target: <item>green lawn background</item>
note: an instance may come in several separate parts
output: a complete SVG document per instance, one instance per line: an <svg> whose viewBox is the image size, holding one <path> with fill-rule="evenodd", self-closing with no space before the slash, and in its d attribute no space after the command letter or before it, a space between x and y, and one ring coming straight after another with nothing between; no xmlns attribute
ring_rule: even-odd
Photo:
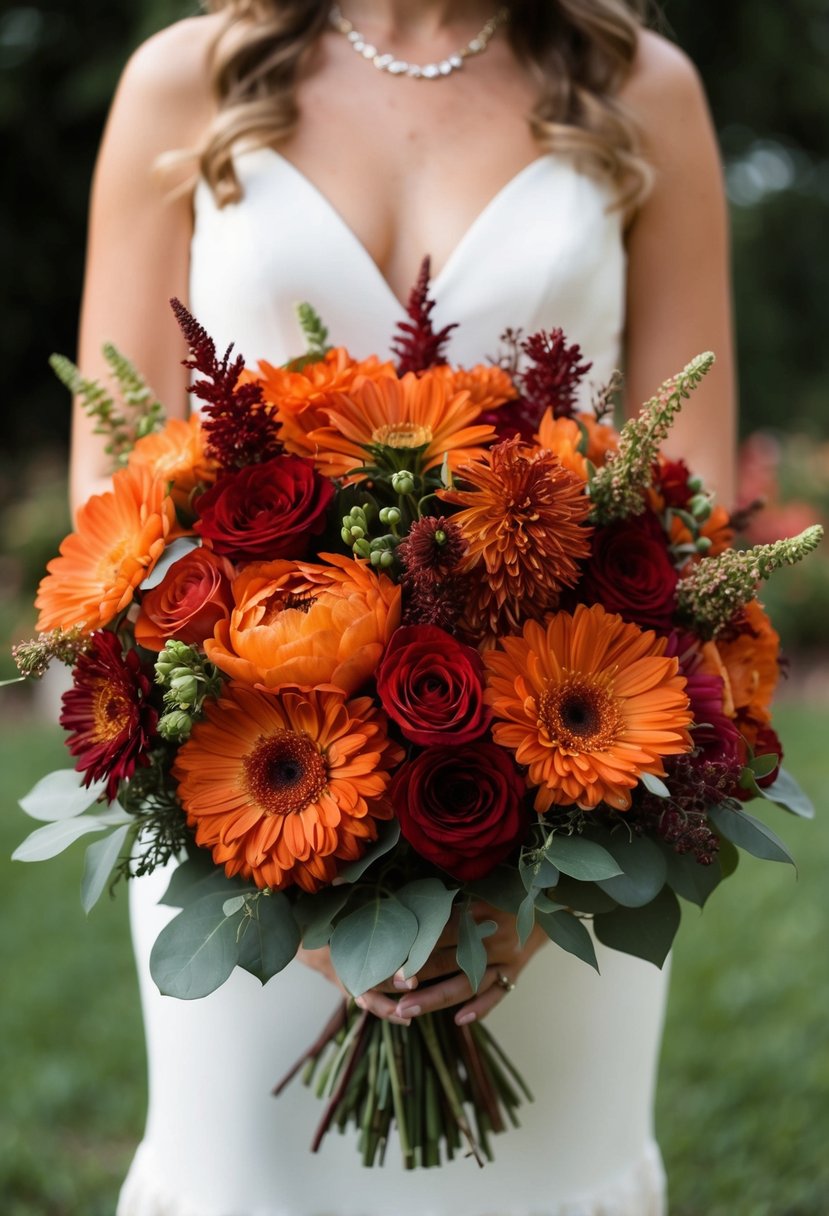
<svg viewBox="0 0 829 1216"><path fill-rule="evenodd" d="M829 975L827 943L827 873L829 865L829 800L823 792L829 775L829 711L787 703L775 718L787 751L787 762L819 804L817 822L806 823L770 809L765 817L784 835L799 862L799 880L789 867L743 859L738 875L715 894L703 915L687 907L675 955L657 1112L657 1128L671 1182L672 1216L826 1216L829 1211ZM59 859L32 867L6 860L30 825L15 802L44 771L67 763L58 730L8 720L0 726L0 770L3 776L0 810L0 878L4 924L0 944L0 1079L0 1211L3 1216L113 1216L116 1192L141 1131L145 1093L143 1046L128 938L125 891L114 901L104 900L87 922L78 900L82 844ZM619 1050L624 1050L624 1027L619 1027Z"/></svg>

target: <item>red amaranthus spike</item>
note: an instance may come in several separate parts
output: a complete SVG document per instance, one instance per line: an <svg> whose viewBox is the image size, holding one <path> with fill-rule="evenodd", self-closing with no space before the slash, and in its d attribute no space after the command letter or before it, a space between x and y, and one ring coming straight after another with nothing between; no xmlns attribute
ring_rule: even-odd
<svg viewBox="0 0 829 1216"><path fill-rule="evenodd" d="M431 367L447 363L444 350L453 329L457 327L457 323L450 324L436 333L432 327L431 314L435 306L435 301L429 298L430 274L430 258L428 254L422 261L417 281L410 294L406 310L409 321L399 321L392 349L398 360L398 371L401 376L407 372L419 373Z"/></svg>
<svg viewBox="0 0 829 1216"><path fill-rule="evenodd" d="M188 390L204 403L204 430L207 436L207 454L218 462L223 471L238 468L268 460L283 453L283 446L277 434L278 427L272 407L264 401L261 388L256 382L238 384L246 363L240 354L231 363L232 343L220 361L217 357L215 343L179 299L173 298L170 303L190 350L190 358L183 361L185 366L200 373L205 379L196 380Z"/></svg>
<svg viewBox="0 0 829 1216"><path fill-rule="evenodd" d="M557 328L550 331L539 331L522 342L521 349L529 360L529 367L519 377L521 393L525 410L534 421L535 430L546 408L552 407L555 418L572 416L576 405L578 384L591 368L593 363L580 363L582 353L578 343L568 347L563 329Z"/></svg>

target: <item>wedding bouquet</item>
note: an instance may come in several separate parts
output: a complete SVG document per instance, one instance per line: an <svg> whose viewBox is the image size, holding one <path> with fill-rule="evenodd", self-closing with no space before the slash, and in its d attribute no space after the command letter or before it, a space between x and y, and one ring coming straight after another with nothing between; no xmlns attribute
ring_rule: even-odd
<svg viewBox="0 0 829 1216"><path fill-rule="evenodd" d="M45 776L21 804L41 825L15 854L24 861L45 858L89 834L81 896L88 910L109 885L178 859L164 902L179 910L157 939L150 968L162 993L193 1000L216 990L238 965L265 982L305 948L328 946L342 984L355 998L398 972L417 974L440 940L456 942L456 966L476 991L487 969L485 904L512 913L522 944L537 925L553 943L596 968L595 940L662 966L681 918L678 897L701 906L737 863L739 847L769 860L789 860L785 846L744 804L757 796L804 816L810 805L785 770L769 709L779 670L778 638L755 594L760 580L814 548L821 530L743 552L733 547L733 522L683 462L659 450L683 401L708 370L713 356L697 357L617 433L607 419L617 384L596 391L591 411L578 411L576 395L590 367L560 331L505 335L498 361L466 370L445 362L449 328L434 332L425 264L389 362L333 348L311 308L299 311L309 350L284 367L218 354L206 331L175 301L202 413L170 422L130 363L108 347L121 401L61 359L56 368L95 418L117 465L111 491L90 498L39 587L39 638L15 648L20 671L36 678L55 657L74 669L60 717L76 767ZM347 1001L297 1067L329 1100L314 1148L330 1126L356 1126L365 1163L380 1161L394 1125L406 1165L431 1166L464 1147L480 1160L529 1091L483 1023L457 1027L449 1011L393 1026Z"/></svg>

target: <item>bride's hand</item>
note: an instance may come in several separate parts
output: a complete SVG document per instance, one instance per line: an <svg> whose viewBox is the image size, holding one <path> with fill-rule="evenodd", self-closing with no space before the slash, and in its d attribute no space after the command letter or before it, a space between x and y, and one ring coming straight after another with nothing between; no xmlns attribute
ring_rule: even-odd
<svg viewBox="0 0 829 1216"><path fill-rule="evenodd" d="M410 1025L410 1017L402 1017L396 1012L397 997L383 991L383 985L357 998L357 1004L376 1016L399 1024ZM338 977L331 960L329 946L311 950L300 947L297 953L297 959L310 969L315 970L341 991L346 997L351 996ZM402 981L399 986L402 990L407 990L410 986L408 982ZM385 988L397 987L396 981L389 980Z"/></svg>

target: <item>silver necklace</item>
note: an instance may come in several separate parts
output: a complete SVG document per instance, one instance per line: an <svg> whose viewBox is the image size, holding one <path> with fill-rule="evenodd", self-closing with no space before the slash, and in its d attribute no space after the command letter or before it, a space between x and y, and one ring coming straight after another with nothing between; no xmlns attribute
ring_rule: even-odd
<svg viewBox="0 0 829 1216"><path fill-rule="evenodd" d="M330 11L330 22L335 30L346 37L356 53L371 63L379 70L387 72L391 75L430 80L443 78L462 68L466 59L480 54L485 50L498 28L508 20L509 8L502 7L489 19L478 33L461 49L443 60L423 65L412 64L389 53L381 52L363 36L343 14L338 4L333 4Z"/></svg>

